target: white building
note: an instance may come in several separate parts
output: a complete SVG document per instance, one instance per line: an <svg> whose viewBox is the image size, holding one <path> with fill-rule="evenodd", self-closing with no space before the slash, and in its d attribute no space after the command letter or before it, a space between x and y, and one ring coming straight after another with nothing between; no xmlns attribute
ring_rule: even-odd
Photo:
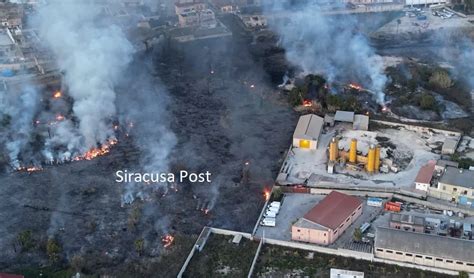
<svg viewBox="0 0 474 278"><path fill-rule="evenodd" d="M364 274L363 272L347 270L331 268L330 273L330 278L364 278Z"/></svg>
<svg viewBox="0 0 474 278"><path fill-rule="evenodd" d="M429 190L431 183L434 171L435 171L435 167L436 163L435 161L429 161L427 165L422 166L419 171L415 180L415 189L427 192Z"/></svg>
<svg viewBox="0 0 474 278"><path fill-rule="evenodd" d="M324 120L323 118L313 114L309 114L300 117L297 125L293 135L293 147L298 148L315 150L317 147L318 141L324 124Z"/></svg>

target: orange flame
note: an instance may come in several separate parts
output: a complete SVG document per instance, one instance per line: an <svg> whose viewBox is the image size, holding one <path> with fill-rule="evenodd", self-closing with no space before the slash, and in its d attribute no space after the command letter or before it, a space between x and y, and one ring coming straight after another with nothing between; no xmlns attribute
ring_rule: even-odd
<svg viewBox="0 0 474 278"><path fill-rule="evenodd" d="M58 116L57 114L55 118L57 121L61 121L65 119L66 118L62 115L58 114Z"/></svg>
<svg viewBox="0 0 474 278"><path fill-rule="evenodd" d="M312 101L308 99L304 99L303 102L303 106L307 107L311 107L312 105Z"/></svg>
<svg viewBox="0 0 474 278"><path fill-rule="evenodd" d="M112 146L116 145L119 142L115 139L110 139L109 141L104 144L103 144L98 148L94 148L88 151L82 155L76 157L73 159L77 161L80 160L91 160L99 156L102 156L109 153Z"/></svg>
<svg viewBox="0 0 474 278"><path fill-rule="evenodd" d="M164 248L168 248L169 247L173 244L175 238L172 235L168 234L162 237L162 241Z"/></svg>
<svg viewBox="0 0 474 278"><path fill-rule="evenodd" d="M266 201L268 201L270 198L271 192L267 189L265 189L263 194Z"/></svg>
<svg viewBox="0 0 474 278"><path fill-rule="evenodd" d="M55 99L60 98L61 98L62 94L61 91L57 91L53 94L53 98L57 98Z"/></svg>
<svg viewBox="0 0 474 278"><path fill-rule="evenodd" d="M357 90L361 90L363 89L362 86L358 85L360 84L354 83L349 83L349 88Z"/></svg>

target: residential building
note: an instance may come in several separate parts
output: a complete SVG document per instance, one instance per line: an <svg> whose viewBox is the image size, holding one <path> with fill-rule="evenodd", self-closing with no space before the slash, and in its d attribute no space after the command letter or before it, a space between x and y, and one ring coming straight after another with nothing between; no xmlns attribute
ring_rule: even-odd
<svg viewBox="0 0 474 278"><path fill-rule="evenodd" d="M435 168L436 163L433 159L425 165L421 167L416 177L415 182L415 189L427 192L428 191L431 184L432 179Z"/></svg>
<svg viewBox="0 0 474 278"><path fill-rule="evenodd" d="M323 118L313 114L309 114L300 117L293 135L293 147L297 148L313 150L317 148L318 141L324 124L324 120Z"/></svg>
<svg viewBox="0 0 474 278"><path fill-rule="evenodd" d="M425 225L425 221L423 217L414 216L405 214L401 214L391 213L390 215L390 219L389 224L390 228L422 233L424 232Z"/></svg>
<svg viewBox="0 0 474 278"><path fill-rule="evenodd" d="M474 171L456 168L448 166L440 178L437 187L430 188L429 195L436 198L447 200L474 207Z"/></svg>
<svg viewBox="0 0 474 278"><path fill-rule="evenodd" d="M374 253L375 257L383 259L399 261L421 265L459 271L474 272L474 241L453 238L422 233L417 233L382 227L378 227L376 233L374 248Z"/></svg>
<svg viewBox="0 0 474 278"><path fill-rule="evenodd" d="M324 245L332 244L362 213L362 202L356 197L344 194L333 190L329 195L325 197L322 201L317 204L301 218L296 221L292 226L292 240L312 243Z"/></svg>

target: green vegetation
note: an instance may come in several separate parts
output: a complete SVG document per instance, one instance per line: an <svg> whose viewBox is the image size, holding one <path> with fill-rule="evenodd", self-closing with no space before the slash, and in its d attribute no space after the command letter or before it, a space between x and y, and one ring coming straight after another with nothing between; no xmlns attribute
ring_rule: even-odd
<svg viewBox="0 0 474 278"><path fill-rule="evenodd" d="M301 105L303 101L307 94L307 90L304 89L299 87L294 87L289 93L289 102L292 106L296 106Z"/></svg>
<svg viewBox="0 0 474 278"><path fill-rule="evenodd" d="M450 88L454 85L452 79L451 79L449 74L446 70L441 69L435 70L429 79L429 83L434 86L437 87L444 89Z"/></svg>
<svg viewBox="0 0 474 278"><path fill-rule="evenodd" d="M253 241L243 238L239 244L232 243L233 236L227 236L215 234L211 234L202 252L196 252L187 269L184 277L246 277L258 246L258 242Z"/></svg>
<svg viewBox="0 0 474 278"><path fill-rule="evenodd" d="M360 242L362 239L362 233L360 228L358 227L356 228L355 229L353 235L354 242L355 241Z"/></svg>
<svg viewBox="0 0 474 278"><path fill-rule="evenodd" d="M261 251L260 256L255 271L257 277L329 277L330 268L338 268L364 272L367 278L393 278L397 277L414 278L426 277L435 278L454 277L449 275L425 271L417 269L400 267L400 266L360 260L354 258L342 257L319 253L271 245L264 245Z"/></svg>
<svg viewBox="0 0 474 278"><path fill-rule="evenodd" d="M32 231L30 230L26 230L21 232L17 235L17 240L21 248L22 253L23 252L26 252L31 250L36 246L35 241L33 238Z"/></svg>
<svg viewBox="0 0 474 278"><path fill-rule="evenodd" d="M468 273L464 271L460 271L458 275L459 278L469 278L469 274Z"/></svg>
<svg viewBox="0 0 474 278"><path fill-rule="evenodd" d="M51 263L55 263L59 260L61 249L61 248L58 242L54 239L50 239L47 241L46 250L47 254L49 259Z"/></svg>
<svg viewBox="0 0 474 278"><path fill-rule="evenodd" d="M134 241L134 243L135 251L141 256L144 250L144 239L138 239Z"/></svg>
<svg viewBox="0 0 474 278"><path fill-rule="evenodd" d="M423 93L421 96L419 104L420 108L421 108L424 110L430 110L437 111L439 107L438 106L436 102L436 100L431 94L427 93Z"/></svg>
<svg viewBox="0 0 474 278"><path fill-rule="evenodd" d="M459 168L468 169L469 169L470 166L474 166L474 159L473 159L466 157L461 157L459 154L455 153L457 154L453 154L451 157L452 160L459 163Z"/></svg>

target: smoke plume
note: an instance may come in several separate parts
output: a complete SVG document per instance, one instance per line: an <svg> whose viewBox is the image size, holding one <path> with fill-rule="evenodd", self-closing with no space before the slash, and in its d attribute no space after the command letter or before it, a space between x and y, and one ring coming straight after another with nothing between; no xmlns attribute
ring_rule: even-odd
<svg viewBox="0 0 474 278"><path fill-rule="evenodd" d="M121 77L124 70L131 60L133 49L131 44L119 27L100 21L99 14L99 7L78 1L70 2L55 0L40 9L36 20L42 40L52 51L56 57L58 67L64 74L63 81L67 88L67 93L73 100L73 119L62 122L52 133L52 137L47 143L48 147L60 144L67 148L66 156L84 152L101 144L114 137L114 131L111 123L116 114L115 102L116 98L114 87Z"/></svg>
<svg viewBox="0 0 474 278"><path fill-rule="evenodd" d="M294 6L290 5L288 0L268 8L269 24L274 31L280 35L281 46L285 49L288 60L298 66L306 73L317 73L325 75L329 81L342 81L346 82L353 81L360 83L374 94L375 99L380 103L384 102L384 89L387 78L383 71L383 65L381 57L375 54L374 50L370 47L367 40L358 30L358 23L356 17L350 16L334 16L325 15L318 1L312 0Z"/></svg>

